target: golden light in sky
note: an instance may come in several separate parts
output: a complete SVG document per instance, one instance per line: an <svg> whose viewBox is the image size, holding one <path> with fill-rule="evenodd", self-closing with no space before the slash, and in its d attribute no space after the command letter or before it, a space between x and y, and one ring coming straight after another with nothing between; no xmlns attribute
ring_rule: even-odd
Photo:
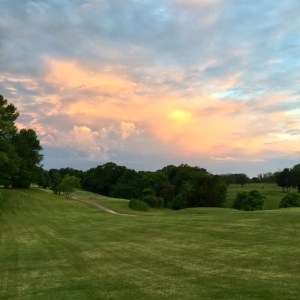
<svg viewBox="0 0 300 300"><path fill-rule="evenodd" d="M262 2L206 0L142 1L67 1L21 1L18 7L11 1L6 1L1 5L2 15L1 27L0 85L1 93L10 101L16 104L21 114L19 126L36 129L46 150L56 154L45 160L45 165L70 163L85 168L87 164L96 164L110 160L143 169L158 167L170 163L188 163L197 164L227 172L228 162L232 162L231 169L240 168L242 162L251 170L262 168L262 162L276 170L274 160L281 166L288 160L293 166L297 161L300 149L299 86L300 65L298 55L300 22L297 14L300 10L300 2L283 0L279 2L268 0Z"/></svg>

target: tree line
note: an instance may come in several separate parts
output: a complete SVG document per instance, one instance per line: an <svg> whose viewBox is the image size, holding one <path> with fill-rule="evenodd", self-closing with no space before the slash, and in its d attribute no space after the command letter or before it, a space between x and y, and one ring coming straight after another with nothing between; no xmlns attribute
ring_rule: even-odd
<svg viewBox="0 0 300 300"><path fill-rule="evenodd" d="M84 172L70 168L54 169L42 172L38 184L45 187L49 187L58 194L64 191L61 188L61 183L66 176L78 178L82 188L88 191L110 197L139 200L144 202L151 207L166 207L174 209L179 209L189 207L199 207L208 206L212 207L221 206L226 198L227 187L220 176L211 174L205 169L198 167L194 167L184 164L178 166L170 165L154 172L146 171L135 171L124 166L120 166L112 162L109 162L88 170Z"/></svg>

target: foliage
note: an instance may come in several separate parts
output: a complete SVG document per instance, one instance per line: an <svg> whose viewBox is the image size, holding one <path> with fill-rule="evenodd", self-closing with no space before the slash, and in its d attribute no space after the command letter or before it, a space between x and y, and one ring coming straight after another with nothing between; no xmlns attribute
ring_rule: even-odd
<svg viewBox="0 0 300 300"><path fill-rule="evenodd" d="M149 206L153 208L162 208L164 204L163 199L160 197L158 197L154 195L149 195L145 196L140 200L144 202Z"/></svg>
<svg viewBox="0 0 300 300"><path fill-rule="evenodd" d="M227 185L232 184L238 184L242 186L242 188L245 184L250 182L250 180L248 176L246 174L242 173L238 173L236 174L226 174L220 175L221 178Z"/></svg>
<svg viewBox="0 0 300 300"><path fill-rule="evenodd" d="M292 179L291 178L292 184L292 186L297 188L297 189L300 194L300 164L296 164L298 165L292 166L294 167L290 170Z"/></svg>
<svg viewBox="0 0 300 300"><path fill-rule="evenodd" d="M35 181L40 163L42 159L40 152L42 148L34 130L30 129L21 129L19 132L16 127L15 122L19 114L16 107L8 102L4 97L0 95L0 184L2 184L6 187L12 186L14 187L27 188Z"/></svg>
<svg viewBox="0 0 300 300"><path fill-rule="evenodd" d="M249 192L239 192L237 195L232 207L236 209L248 211L259 210L261 210L263 207L265 199L265 196L258 191L257 190L253 190Z"/></svg>
<svg viewBox="0 0 300 300"><path fill-rule="evenodd" d="M135 199L131 199L129 203L129 207L135 210L142 211L148 211L149 209L149 207L147 203L146 202Z"/></svg>
<svg viewBox="0 0 300 300"><path fill-rule="evenodd" d="M236 183L241 185L242 186L243 186L250 181L249 180L249 179L247 175L245 174L237 174L236 177Z"/></svg>
<svg viewBox="0 0 300 300"><path fill-rule="evenodd" d="M266 173L261 173L251 179L251 182L256 183L276 183L276 173L268 172Z"/></svg>
<svg viewBox="0 0 300 300"><path fill-rule="evenodd" d="M80 180L79 178L72 175L66 175L61 181L58 186L58 191L61 192L67 197L72 193L75 188L79 188L80 186Z"/></svg>
<svg viewBox="0 0 300 300"><path fill-rule="evenodd" d="M188 207L188 203L190 203L192 198L193 198L195 192L194 191L193 186L189 183L187 182L183 184L183 185L179 192L170 204L170 208L175 209L175 210L182 209Z"/></svg>
<svg viewBox="0 0 300 300"><path fill-rule="evenodd" d="M282 187L282 191L289 192L292 185L292 174L290 169L289 168L285 168L283 171L279 172L276 173L276 182L278 185L278 186Z"/></svg>
<svg viewBox="0 0 300 300"><path fill-rule="evenodd" d="M118 198L123 198L128 199L135 198L139 198L142 188L142 184L141 179L137 172L135 170L127 169L127 167L125 171L122 175L117 181L114 185L111 190L110 196Z"/></svg>
<svg viewBox="0 0 300 300"><path fill-rule="evenodd" d="M50 187L54 194L60 194L61 191L60 186L60 185L62 178L61 174L57 171L55 170L51 170L49 171L50 183Z"/></svg>
<svg viewBox="0 0 300 300"><path fill-rule="evenodd" d="M13 136L12 142L16 150L17 154L20 159L20 163L19 170L18 174L14 177L12 183L13 187L24 188L29 188L30 184L35 181L38 170L38 166L42 159L40 152L42 148L39 141L37 136L34 130L30 129L21 129L18 133Z"/></svg>
<svg viewBox="0 0 300 300"><path fill-rule="evenodd" d="M14 123L19 115L15 106L7 101L1 94L0 97L0 139L1 141L6 140L10 140L14 135L17 131L16 127Z"/></svg>
<svg viewBox="0 0 300 300"><path fill-rule="evenodd" d="M203 168L193 167L186 165L173 166L171 165L154 172L138 172L128 169L123 166L118 166L113 163L107 163L102 166L98 166L85 172L82 178L82 187L89 191L107 196L129 199L133 198L141 200L147 203L152 207L169 207L174 209L178 209L188 207L210 206L215 207L221 206L225 200L227 187L223 182L221 177L210 174Z"/></svg>
<svg viewBox="0 0 300 300"><path fill-rule="evenodd" d="M300 195L296 193L288 193L281 201L279 206L280 208L295 207L300 207Z"/></svg>
<svg viewBox="0 0 300 300"><path fill-rule="evenodd" d="M50 177L48 171L44 170L41 166L37 171L35 181L36 181L35 183L41 188L46 188L50 187L51 183Z"/></svg>
<svg viewBox="0 0 300 300"><path fill-rule="evenodd" d="M125 167L116 165L115 163L110 162L100 166L98 166L87 171L85 173L82 180L82 187L87 190L107 196L112 195L113 190L118 181L126 171L128 169Z"/></svg>

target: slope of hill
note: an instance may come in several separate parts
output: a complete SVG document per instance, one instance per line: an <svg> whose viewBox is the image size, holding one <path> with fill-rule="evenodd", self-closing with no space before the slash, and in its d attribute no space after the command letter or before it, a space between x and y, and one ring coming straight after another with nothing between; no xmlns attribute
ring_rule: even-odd
<svg viewBox="0 0 300 300"><path fill-rule="evenodd" d="M179 211L153 211L133 217L113 215L79 202L67 200L39 190L0 190L4 197L0 218L1 237L0 242L0 299L7 299L234 299L298 299L300 292L300 267L299 263L300 251L300 209L288 209L254 212L241 212L229 209L190 209ZM124 200L110 200L106 198L118 212L127 212ZM94 197L87 194L81 194L82 197Z"/></svg>

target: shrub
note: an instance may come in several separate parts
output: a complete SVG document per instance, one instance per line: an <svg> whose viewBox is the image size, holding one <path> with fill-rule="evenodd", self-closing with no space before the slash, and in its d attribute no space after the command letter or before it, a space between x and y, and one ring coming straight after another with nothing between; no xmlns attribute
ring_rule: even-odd
<svg viewBox="0 0 300 300"><path fill-rule="evenodd" d="M129 206L130 208L140 211L147 211L149 210L149 206L144 202L139 200L133 199L131 201L130 199Z"/></svg>
<svg viewBox="0 0 300 300"><path fill-rule="evenodd" d="M300 207L300 195L295 193L289 193L282 199L280 203L279 208L296 207Z"/></svg>
<svg viewBox="0 0 300 300"><path fill-rule="evenodd" d="M147 187L149 188L144 188L142 192L142 198L148 196L155 196L155 192L154 189Z"/></svg>
<svg viewBox="0 0 300 300"><path fill-rule="evenodd" d="M161 197L157 197L154 195L148 195L142 198L143 203L144 202L148 204L147 205L153 208L159 208L163 207L164 202L162 198Z"/></svg>
<svg viewBox="0 0 300 300"><path fill-rule="evenodd" d="M244 210L247 211L260 210L262 209L264 204L265 196L256 190L253 190L249 192L239 192L237 195L232 207L236 209Z"/></svg>

